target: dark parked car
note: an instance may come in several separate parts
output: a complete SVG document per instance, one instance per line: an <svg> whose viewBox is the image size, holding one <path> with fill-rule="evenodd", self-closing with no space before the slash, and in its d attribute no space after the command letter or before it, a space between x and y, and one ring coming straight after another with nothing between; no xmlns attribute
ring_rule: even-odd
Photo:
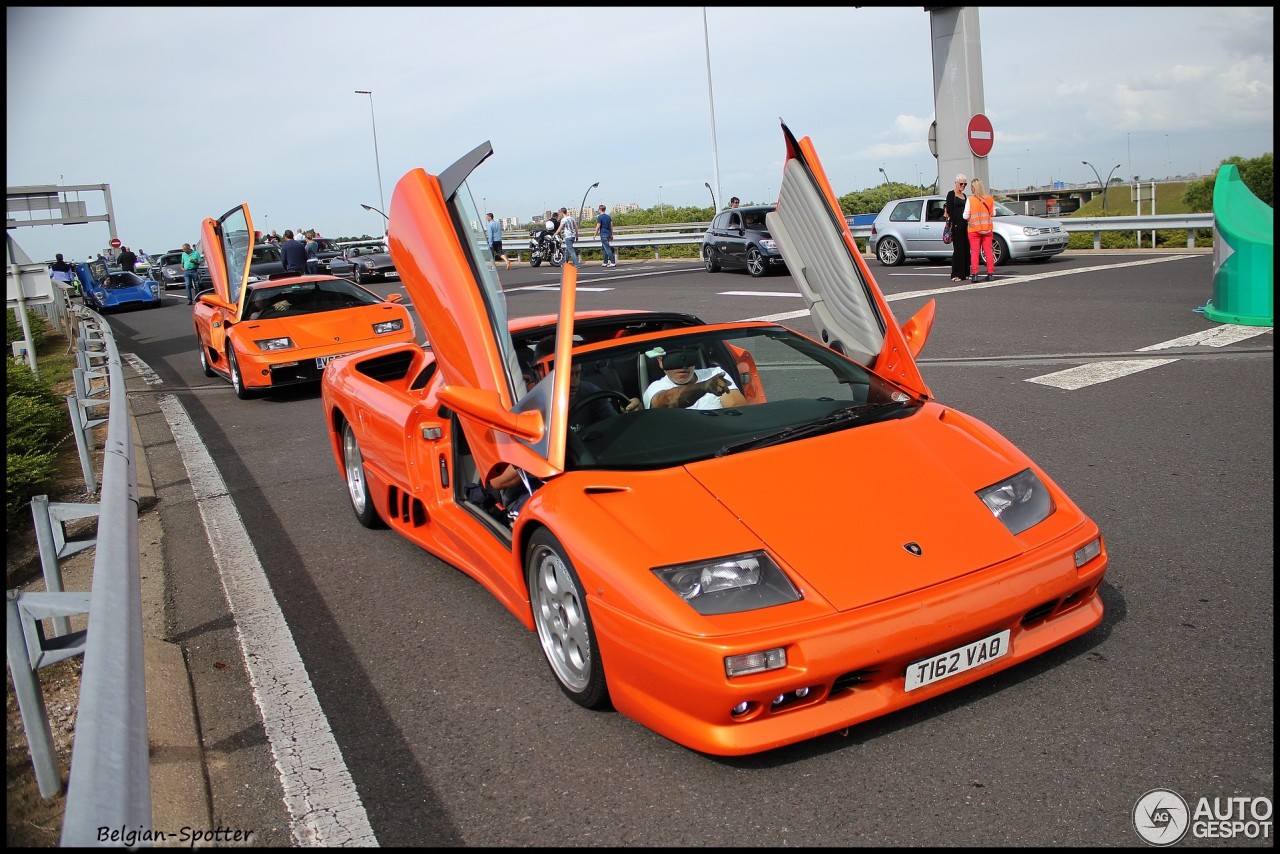
<svg viewBox="0 0 1280 854"><path fill-rule="evenodd" d="M250 277L262 280L284 272L284 267L279 247L274 244L262 243L253 246L253 254L249 269ZM212 286L212 282L208 269L208 258L202 258L198 271L198 289L204 290Z"/></svg>
<svg viewBox="0 0 1280 854"><path fill-rule="evenodd" d="M341 243L342 257L333 259L330 263L329 270L331 275L350 279L358 284L385 280L391 278L399 278L385 242L378 240Z"/></svg>
<svg viewBox="0 0 1280 854"><path fill-rule="evenodd" d="M318 245L317 262L317 273L324 274L330 274L330 264L333 259L342 256L342 250L335 238L317 237L315 239Z"/></svg>
<svg viewBox="0 0 1280 854"><path fill-rule="evenodd" d="M154 259L148 271L149 277L165 289L185 287L181 262L182 254L181 250L172 250L157 256L153 256Z"/></svg>
<svg viewBox="0 0 1280 854"><path fill-rule="evenodd" d="M754 277L763 277L776 270L785 271L786 265L776 242L770 234L765 223L765 215L775 210L774 205L733 208L723 211L716 215L703 237L702 256L707 272L717 272L722 268L744 268Z"/></svg>

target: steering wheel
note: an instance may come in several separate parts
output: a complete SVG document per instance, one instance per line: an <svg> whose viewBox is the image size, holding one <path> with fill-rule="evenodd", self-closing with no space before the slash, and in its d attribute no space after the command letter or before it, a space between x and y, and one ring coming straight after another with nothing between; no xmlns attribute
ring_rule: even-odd
<svg viewBox="0 0 1280 854"><path fill-rule="evenodd" d="M582 409L598 400L607 399L612 400L615 404L620 403L616 408L620 414L630 402L631 398L620 392L613 390L603 390L595 392L588 393L574 403L570 408L568 416L571 422L575 415Z"/></svg>

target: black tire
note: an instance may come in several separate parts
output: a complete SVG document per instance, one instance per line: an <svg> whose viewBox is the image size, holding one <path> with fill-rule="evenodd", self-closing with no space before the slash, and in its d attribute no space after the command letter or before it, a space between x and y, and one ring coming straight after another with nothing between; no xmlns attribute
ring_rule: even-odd
<svg viewBox="0 0 1280 854"><path fill-rule="evenodd" d="M362 454L349 422L343 422L342 429L343 468L349 498L353 512L362 526L371 529L378 529L386 527L376 510L373 503L364 468Z"/></svg>
<svg viewBox="0 0 1280 854"><path fill-rule="evenodd" d="M553 250L549 261L552 266L561 267L565 261L567 254L562 244Z"/></svg>
<svg viewBox="0 0 1280 854"><path fill-rule="evenodd" d="M230 379L236 394L239 399L244 400L250 399L254 396L254 392L250 391L245 385L235 352L234 346L228 341L227 356Z"/></svg>
<svg viewBox="0 0 1280 854"><path fill-rule="evenodd" d="M757 247L752 246L748 248L746 255L746 269L753 278L760 278L769 274L768 265L761 252Z"/></svg>
<svg viewBox="0 0 1280 854"><path fill-rule="evenodd" d="M891 267L900 265L904 262L905 257L902 245L894 237L882 237L876 245L876 257L882 265Z"/></svg>
<svg viewBox="0 0 1280 854"><path fill-rule="evenodd" d="M708 273L718 273L721 269L720 265L714 260L714 254L713 247L709 246L703 246L702 251L704 267Z"/></svg>
<svg viewBox="0 0 1280 854"><path fill-rule="evenodd" d="M589 613L584 587L558 539L548 529L541 529L532 535L525 553L525 571L530 597L533 621L546 659L562 691L576 703L588 709L602 709L609 705L608 689L597 640Z"/></svg>

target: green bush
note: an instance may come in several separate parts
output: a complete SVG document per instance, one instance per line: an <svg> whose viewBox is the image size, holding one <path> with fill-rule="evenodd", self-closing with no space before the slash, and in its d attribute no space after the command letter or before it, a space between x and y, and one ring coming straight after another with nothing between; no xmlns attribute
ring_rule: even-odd
<svg viewBox="0 0 1280 854"><path fill-rule="evenodd" d="M59 397L48 383L35 375L25 363L11 359L6 370L6 503L7 525L11 530L26 510L32 496L46 493L54 480L56 451L70 434L70 422L65 400Z"/></svg>
<svg viewBox="0 0 1280 854"><path fill-rule="evenodd" d="M37 351L42 347L48 335L50 327L49 320L42 314L27 308L27 315L34 345ZM24 340L22 327L15 310L9 310L8 315L6 337L6 349L10 351L12 342Z"/></svg>

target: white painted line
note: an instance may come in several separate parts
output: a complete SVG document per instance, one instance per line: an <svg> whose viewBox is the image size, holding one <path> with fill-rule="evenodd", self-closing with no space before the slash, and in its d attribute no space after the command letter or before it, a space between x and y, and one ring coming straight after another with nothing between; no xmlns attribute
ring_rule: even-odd
<svg viewBox="0 0 1280 854"><path fill-rule="evenodd" d="M120 354L122 359L129 364L142 378L148 385L153 386L163 385L163 381L155 371L147 364L134 354L126 352Z"/></svg>
<svg viewBox="0 0 1280 854"><path fill-rule="evenodd" d="M561 290L561 286L557 284L555 285L539 285L527 286L510 289L510 291L529 291L558 292ZM605 292L610 291L614 288L592 287L577 286L576 292Z"/></svg>
<svg viewBox="0 0 1280 854"><path fill-rule="evenodd" d="M379 844L288 627L255 550L224 481L181 403L167 392L157 397L186 467L235 625L242 653L292 820L291 831L298 847L378 846Z"/></svg>
<svg viewBox="0 0 1280 854"><path fill-rule="evenodd" d="M795 297L797 298L803 296L798 291L788 292L767 292L745 291L729 291L721 292L716 295L729 296L768 297Z"/></svg>
<svg viewBox="0 0 1280 854"><path fill-rule="evenodd" d="M1065 390L1075 390L1091 385L1109 381L1177 361L1177 359L1152 359L1148 360L1124 360L1096 362L1033 378L1025 381L1059 388Z"/></svg>
<svg viewBox="0 0 1280 854"><path fill-rule="evenodd" d="M1090 267L1053 271L1022 276L1010 276L1006 278L998 278L990 282L981 282L957 284L930 289L898 293L884 296L887 302L991 288L1002 287L1088 272L1116 270L1131 267L1181 260L1198 256L1186 255L1169 255L1112 265L1101 265ZM750 318L746 320L766 322L781 322L792 319L809 316L809 309Z"/></svg>
<svg viewBox="0 0 1280 854"><path fill-rule="evenodd" d="M1138 352L1195 346L1223 347L1264 333L1273 332L1273 327L1242 326L1226 324L1168 341L1140 348Z"/></svg>

